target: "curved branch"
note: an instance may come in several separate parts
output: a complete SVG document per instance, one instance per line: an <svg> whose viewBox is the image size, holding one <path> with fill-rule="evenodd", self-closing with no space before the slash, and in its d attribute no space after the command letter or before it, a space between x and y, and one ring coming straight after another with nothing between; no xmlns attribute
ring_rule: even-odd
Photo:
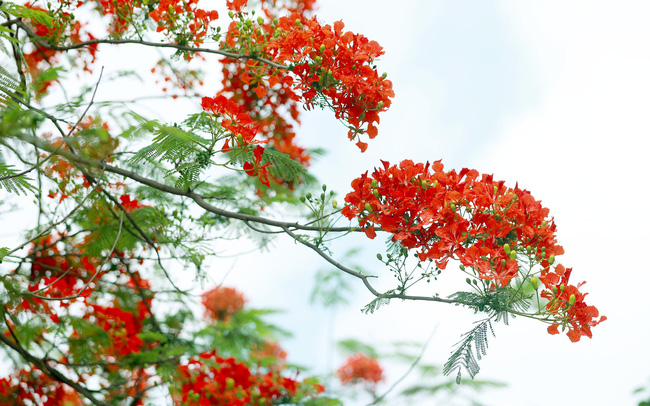
<svg viewBox="0 0 650 406"><path fill-rule="evenodd" d="M105 171L126 177L139 183L173 195L182 196L190 198L198 205L207 211L217 215L238 220L258 223L280 228L286 227L293 230L316 231L320 231L322 227L303 225L297 222L291 222L279 221L249 214L233 212L219 208L207 202L204 196L188 190L184 190L169 186L146 177L140 175L135 172L116 167L103 162L82 157L69 151L63 150L59 150L55 153L74 163L90 167L101 169ZM50 152L56 151L55 147L36 138L24 135L20 135L20 139L41 149ZM334 227L327 230L331 232L338 232L361 231L358 227Z"/></svg>
<svg viewBox="0 0 650 406"><path fill-rule="evenodd" d="M43 40L37 35L24 23L21 21L15 24L21 27L35 44L41 47L57 51L65 51L87 47L91 45L102 44L132 44L158 48L167 48L198 53L200 52L219 55L234 59L243 60L254 60L279 69L289 69L288 66L263 58L251 55L199 47L191 47L177 44L152 42L136 39L96 39L62 46L52 45Z"/></svg>

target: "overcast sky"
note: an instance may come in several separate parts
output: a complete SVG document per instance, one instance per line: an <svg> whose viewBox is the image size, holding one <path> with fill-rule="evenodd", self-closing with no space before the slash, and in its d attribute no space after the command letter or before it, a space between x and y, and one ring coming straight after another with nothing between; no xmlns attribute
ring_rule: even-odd
<svg viewBox="0 0 650 406"><path fill-rule="evenodd" d="M343 197L351 180L385 160L396 163L406 158L421 161L442 159L447 168L473 168L531 191L555 215L560 243L567 253L558 260L573 269L573 282L587 281L588 303L596 305L609 320L594 329L594 338L571 343L566 336L549 336L543 323L516 319L508 326L498 325L478 378L505 381L511 386L484 394L481 399L491 405L634 405L633 388L650 383L649 316L648 288L650 267L644 257L650 247L648 207L648 136L650 132L650 25L650 3L642 1L544 1L436 1L322 0L318 16L322 23L344 20L346 28L378 41L387 51L378 64L393 82L396 97L390 110L383 115L378 136L363 155L346 137L346 131L329 112L305 112L299 136L302 143L311 147L325 147L330 153L313 166L315 174ZM332 325L329 313L307 305L315 271L326 266L316 255L280 237L271 253L210 260L210 276L245 291L252 306L282 309L287 313L274 319L296 335L285 343L292 361L323 371L332 364L327 352L329 333L336 339L355 337L385 348L393 341L425 341L437 325L437 331L425 355L426 362L444 363L453 345L475 318L466 310L441 304L396 302L367 317L358 310L372 298L358 283L349 308L339 310ZM378 275L384 272L374 257L383 244L359 236L335 247L336 258L341 258L347 247L361 247L364 252L351 261ZM453 270L449 268L441 282L443 292L457 285ZM396 367L388 371L390 384L404 372ZM216 247L225 255L233 255L233 246ZM105 98L112 89L100 89ZM390 287L383 279L378 286Z"/></svg>

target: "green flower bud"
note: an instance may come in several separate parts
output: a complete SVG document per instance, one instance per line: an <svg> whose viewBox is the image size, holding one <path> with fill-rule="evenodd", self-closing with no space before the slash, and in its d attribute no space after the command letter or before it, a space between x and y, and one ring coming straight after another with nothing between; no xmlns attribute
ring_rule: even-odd
<svg viewBox="0 0 650 406"><path fill-rule="evenodd" d="M304 203L306 200L305 196L300 196L299 198L300 202Z"/></svg>
<svg viewBox="0 0 650 406"><path fill-rule="evenodd" d="M245 21L245 25L248 27L252 26L252 21L250 19L246 19Z"/></svg>
<svg viewBox="0 0 650 406"><path fill-rule="evenodd" d="M259 16L257 20L258 24L262 25L264 22L264 21L263 17Z"/></svg>
<svg viewBox="0 0 650 406"><path fill-rule="evenodd" d="M321 54L324 53L324 52L326 48L324 44L321 44L320 48L320 52Z"/></svg>
<svg viewBox="0 0 650 406"><path fill-rule="evenodd" d="M464 271L466 269L464 265L461 264L459 267L460 269Z"/></svg>
<svg viewBox="0 0 650 406"><path fill-rule="evenodd" d="M551 255L548 259L549 264L553 265L551 264L553 264L555 260L555 256L553 255Z"/></svg>
<svg viewBox="0 0 650 406"><path fill-rule="evenodd" d="M231 19L234 18L234 14L233 11L229 11L228 14Z"/></svg>
<svg viewBox="0 0 650 406"><path fill-rule="evenodd" d="M575 294L571 294L569 299L569 303L568 301L570 307L574 305L576 300L576 298Z"/></svg>
<svg viewBox="0 0 650 406"><path fill-rule="evenodd" d="M450 208L452 212L455 212L456 210L456 206L452 201L450 204Z"/></svg>
<svg viewBox="0 0 650 406"><path fill-rule="evenodd" d="M378 184L377 180L376 179L372 179L371 186L372 184L372 188L376 188Z"/></svg>
<svg viewBox="0 0 650 406"><path fill-rule="evenodd" d="M379 109L383 108L384 104L384 102L382 101L380 101L377 106L377 109Z"/></svg>
<svg viewBox="0 0 650 406"><path fill-rule="evenodd" d="M511 248L510 248L509 244L505 243L503 247L506 254L507 255L509 256L511 252Z"/></svg>
<svg viewBox="0 0 650 406"><path fill-rule="evenodd" d="M467 284L471 284L471 282L470 278L466 278L466 282Z"/></svg>
<svg viewBox="0 0 650 406"><path fill-rule="evenodd" d="M531 283L531 284L535 290L538 290L539 285L538 284L538 279L534 277L532 277L530 281Z"/></svg>
<svg viewBox="0 0 650 406"><path fill-rule="evenodd" d="M557 296L557 292L558 290L556 286L554 286L553 285L552 290L555 296L556 294Z"/></svg>
<svg viewBox="0 0 650 406"><path fill-rule="evenodd" d="M493 190L495 195L498 193L498 187L496 186L494 186Z"/></svg>
<svg viewBox="0 0 650 406"><path fill-rule="evenodd" d="M373 194L375 197L375 198L379 199L380 195L379 194L378 189L373 189Z"/></svg>
<svg viewBox="0 0 650 406"><path fill-rule="evenodd" d="M561 284L560 287L560 291L562 292L564 291L566 287L565 284Z"/></svg>
<svg viewBox="0 0 650 406"><path fill-rule="evenodd" d="M422 179L424 180L421 180L421 187L423 188L427 188L428 184L428 181L426 179Z"/></svg>
<svg viewBox="0 0 650 406"><path fill-rule="evenodd" d="M278 18L274 18L273 20L273 24L276 25L280 22L279 21Z"/></svg>
<svg viewBox="0 0 650 406"><path fill-rule="evenodd" d="M510 259L512 260L516 260L516 251L511 251L509 255Z"/></svg>
<svg viewBox="0 0 650 406"><path fill-rule="evenodd" d="M323 183L322 188L322 189L324 193L327 189L327 186L324 184Z"/></svg>
<svg viewBox="0 0 650 406"><path fill-rule="evenodd" d="M541 227L545 227L549 224L545 221L544 221L541 223Z"/></svg>
<svg viewBox="0 0 650 406"><path fill-rule="evenodd" d="M379 252L377 255L377 259L381 261L382 261L382 256Z"/></svg>
<svg viewBox="0 0 650 406"><path fill-rule="evenodd" d="M243 145L244 141L242 134L237 134L236 137L238 144L239 145Z"/></svg>
<svg viewBox="0 0 650 406"><path fill-rule="evenodd" d="M336 209L338 204L336 200L333 200L332 203L333 208Z"/></svg>
<svg viewBox="0 0 650 406"><path fill-rule="evenodd" d="M300 19L296 19L295 21L295 25L300 27L301 26L302 26L301 20Z"/></svg>
<svg viewBox="0 0 650 406"><path fill-rule="evenodd" d="M382 79L386 79L387 75L388 75L387 72L384 72L382 75Z"/></svg>
<svg viewBox="0 0 650 406"><path fill-rule="evenodd" d="M369 204L371 203L366 202L364 207L368 212L372 212L373 210L371 205Z"/></svg>
<svg viewBox="0 0 650 406"><path fill-rule="evenodd" d="M310 199L311 201L312 195L309 191L306 195L306 197L309 201Z"/></svg>
<svg viewBox="0 0 650 406"><path fill-rule="evenodd" d="M501 260L501 265L504 266L506 265L507 261L504 259Z"/></svg>

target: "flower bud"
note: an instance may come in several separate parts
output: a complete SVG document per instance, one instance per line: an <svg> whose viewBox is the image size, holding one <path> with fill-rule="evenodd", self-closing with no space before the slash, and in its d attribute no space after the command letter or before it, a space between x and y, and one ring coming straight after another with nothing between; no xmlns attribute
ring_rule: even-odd
<svg viewBox="0 0 650 406"><path fill-rule="evenodd" d="M541 223L541 227L545 227L549 224L545 221L544 221Z"/></svg>
<svg viewBox="0 0 650 406"><path fill-rule="evenodd" d="M553 286L552 289L552 290L555 296L556 294L557 296L557 290L558 292L557 286Z"/></svg>
<svg viewBox="0 0 650 406"><path fill-rule="evenodd" d="M534 277L532 277L530 281L531 283L531 284L535 290L538 290L539 285L538 284L538 279Z"/></svg>
<svg viewBox="0 0 650 406"><path fill-rule="evenodd" d="M320 198L323 202L325 199L325 194L323 193L320 194Z"/></svg>
<svg viewBox="0 0 650 406"><path fill-rule="evenodd" d="M333 200L332 202L332 206L335 210L336 209L338 204L336 200Z"/></svg>
<svg viewBox="0 0 650 406"><path fill-rule="evenodd" d="M464 265L461 264L459 267L460 269L464 271L466 269Z"/></svg>
<svg viewBox="0 0 650 406"><path fill-rule="evenodd" d="M516 251L511 251L509 256L511 260L516 260Z"/></svg>
<svg viewBox="0 0 650 406"><path fill-rule="evenodd" d="M300 19L296 19L295 21L295 25L299 27L302 26L301 20Z"/></svg>
<svg viewBox="0 0 650 406"><path fill-rule="evenodd" d="M377 255L377 259L381 261L382 261L382 256L379 252Z"/></svg>
<svg viewBox="0 0 650 406"><path fill-rule="evenodd" d="M371 205L369 204L371 203L366 202L364 207L368 212L372 212L373 210Z"/></svg>
<svg viewBox="0 0 650 406"><path fill-rule="evenodd" d="M376 179L372 179L372 180L371 184L373 188L376 188L378 184L377 180Z"/></svg>
<svg viewBox="0 0 650 406"><path fill-rule="evenodd" d="M379 194L378 189L373 189L373 194L375 197L375 198L379 199L380 195Z"/></svg>
<svg viewBox="0 0 650 406"><path fill-rule="evenodd" d="M382 75L382 79L386 79L387 75L388 75L387 72L384 72Z"/></svg>
<svg viewBox="0 0 650 406"><path fill-rule="evenodd" d="M384 102L382 101L380 101L377 106L377 109L379 109L383 108L384 104Z"/></svg>
<svg viewBox="0 0 650 406"><path fill-rule="evenodd" d="M237 134L236 137L238 145L243 145L244 141L242 134Z"/></svg>
<svg viewBox="0 0 650 406"><path fill-rule="evenodd" d="M322 187L323 192L324 192L328 189L327 188L326 184L323 184Z"/></svg>
<svg viewBox="0 0 650 406"><path fill-rule="evenodd" d="M561 284L560 287L560 291L563 292L564 292L565 288L566 288L565 284Z"/></svg>
<svg viewBox="0 0 650 406"><path fill-rule="evenodd" d="M263 17L259 16L257 20L258 24L262 25L264 22L264 21Z"/></svg>
<svg viewBox="0 0 650 406"><path fill-rule="evenodd" d="M569 299L569 303L568 301L570 307L574 305L576 300L576 298L575 294L571 294Z"/></svg>
<svg viewBox="0 0 650 406"><path fill-rule="evenodd" d="M423 188L427 188L428 184L428 181L426 179L422 179L424 180L421 180L421 187Z"/></svg>
<svg viewBox="0 0 650 406"><path fill-rule="evenodd" d="M495 196L498 192L498 187L495 185L493 189Z"/></svg>
<svg viewBox="0 0 650 406"><path fill-rule="evenodd" d="M504 266L506 265L507 261L504 259L501 260L501 265Z"/></svg>
<svg viewBox="0 0 650 406"><path fill-rule="evenodd" d="M470 278L466 278L466 282L467 284L471 284L471 282Z"/></svg>
<svg viewBox="0 0 650 406"><path fill-rule="evenodd" d="M450 208L452 212L455 212L456 210L456 206L452 201L450 204Z"/></svg>
<svg viewBox="0 0 650 406"><path fill-rule="evenodd" d="M299 198L300 202L304 203L306 200L305 196L300 196Z"/></svg>
<svg viewBox="0 0 650 406"><path fill-rule="evenodd" d="M511 248L510 248L509 244L505 243L507 244L504 244L503 248L506 254L507 255L509 256L511 252Z"/></svg>
<svg viewBox="0 0 650 406"><path fill-rule="evenodd" d="M555 260L555 256L553 255L551 255L548 259L549 264L553 265L551 264L553 264Z"/></svg>
<svg viewBox="0 0 650 406"><path fill-rule="evenodd" d="M324 53L324 52L326 48L324 44L321 44L320 48L320 52L321 54Z"/></svg>
<svg viewBox="0 0 650 406"><path fill-rule="evenodd" d="M311 200L312 196L312 195L309 191L306 195L306 199L309 200Z"/></svg>
<svg viewBox="0 0 650 406"><path fill-rule="evenodd" d="M231 19L234 18L234 14L233 11L229 11L228 14Z"/></svg>
<svg viewBox="0 0 650 406"><path fill-rule="evenodd" d="M245 21L245 25L248 27L252 26L252 21L250 19L246 19Z"/></svg>

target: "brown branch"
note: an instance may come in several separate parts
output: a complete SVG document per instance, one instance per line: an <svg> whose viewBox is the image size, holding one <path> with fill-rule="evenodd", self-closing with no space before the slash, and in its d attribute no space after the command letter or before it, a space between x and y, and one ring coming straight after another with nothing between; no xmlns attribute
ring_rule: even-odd
<svg viewBox="0 0 650 406"><path fill-rule="evenodd" d="M97 44L111 44L115 45L124 44L132 44L158 48L170 48L185 51L198 53L200 52L219 55L234 59L243 60L254 60L279 69L289 69L288 66L263 58L251 55L199 47L191 47L177 44L152 42L136 39L97 39L61 46L50 44L43 40L37 35L23 22L16 22L16 25L21 27L35 44L41 47L57 51L66 51L85 47Z"/></svg>
<svg viewBox="0 0 650 406"><path fill-rule="evenodd" d="M64 383L83 395L94 404L100 406L108 406L108 404L98 399L92 394L90 390L84 387L68 378L55 368L47 364L45 360L40 359L28 352L19 342L13 331L7 322L7 321L3 311L3 318L6 325L15 341L15 342L10 339L3 334L0 334L0 341L18 353L26 360L54 380Z"/></svg>

